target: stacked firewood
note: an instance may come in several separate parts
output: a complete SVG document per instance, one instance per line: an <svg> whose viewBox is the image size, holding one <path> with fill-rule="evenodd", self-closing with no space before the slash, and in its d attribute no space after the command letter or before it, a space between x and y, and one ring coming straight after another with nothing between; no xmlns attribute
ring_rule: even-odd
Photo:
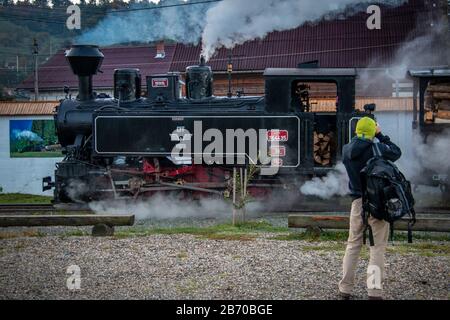
<svg viewBox="0 0 450 320"><path fill-rule="evenodd" d="M314 132L314 159L316 164L323 166L329 166L331 163L331 149L332 133L324 134L325 133Z"/></svg>
<svg viewBox="0 0 450 320"><path fill-rule="evenodd" d="M428 111L426 114L426 121L434 121L435 118L441 119L450 120L450 83L432 83L427 87L426 104L426 110Z"/></svg>

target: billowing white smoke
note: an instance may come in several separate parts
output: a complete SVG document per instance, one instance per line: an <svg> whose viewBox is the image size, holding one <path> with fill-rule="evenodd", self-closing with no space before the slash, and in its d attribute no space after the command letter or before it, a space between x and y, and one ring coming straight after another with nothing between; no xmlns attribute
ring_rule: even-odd
<svg viewBox="0 0 450 320"><path fill-rule="evenodd" d="M231 48L250 40L263 38L273 31L281 31L296 28L308 22L316 22L323 19L332 20L337 18L344 19L360 12L365 12L369 4L377 3L396 6L403 4L406 0L384 0L379 1L367 0L334 0L328 1L306 0L261 0L253 1L231 0L225 0L207 11L206 24L202 35L203 53L208 60L212 57L216 50L222 47Z"/></svg>
<svg viewBox="0 0 450 320"><path fill-rule="evenodd" d="M43 141L43 139L33 132L28 130L13 130L13 137L18 140L22 139L25 140L33 142L39 142Z"/></svg>
<svg viewBox="0 0 450 320"><path fill-rule="evenodd" d="M191 43L196 44L199 42L205 21L206 11L213 5L210 3L185 6L172 7L150 10L143 10L115 13L110 13L92 29L81 35L76 41L78 43L91 43L103 46L133 42L151 42L161 40L171 40L182 43ZM158 5L161 6L167 6L187 3L183 0L161 0ZM144 5L139 3L131 6L132 9L144 8ZM204 2L204 0L192 0L188 2Z"/></svg>
<svg viewBox="0 0 450 320"><path fill-rule="evenodd" d="M446 175L450 172L450 150L449 146L450 136L450 129L437 136L430 136L425 143L423 139L418 132L413 132L402 126L402 129L407 130L406 139L399 137L395 131L391 129L386 133L390 135L392 141L398 145L402 150L402 158L396 163L401 171L405 174L406 178L416 184L424 178L429 180L433 174ZM340 162L336 167L334 171L329 172L325 177L320 178L316 177L311 180L304 183L300 190L304 195L311 195L319 197L323 199L329 199L334 196L343 196L347 195L349 191L348 186L349 180L344 165ZM397 116L393 114L392 117L383 117L382 124L392 127L392 123L388 125L387 121L394 121ZM398 116L404 117L403 114ZM409 121L408 126L412 123Z"/></svg>
<svg viewBox="0 0 450 320"><path fill-rule="evenodd" d="M300 189L301 193L305 195L310 195L319 197L323 199L329 199L334 196L344 196L348 194L349 190L348 186L349 182L348 176L346 172L345 166L341 163L336 165L334 170L329 172L325 177L316 177L309 181L303 184Z"/></svg>
<svg viewBox="0 0 450 320"><path fill-rule="evenodd" d="M448 51L442 47L443 42L439 42L439 38L443 37L447 30L448 26L442 22L433 26L429 32L404 43L396 53L394 60L389 67L390 68L389 73L395 79L402 79L410 68L427 67L436 67L445 65L447 63L446 58L448 58Z"/></svg>
<svg viewBox="0 0 450 320"><path fill-rule="evenodd" d="M86 184L86 183L79 181L72 181L66 186L65 190L69 198L73 201L77 203L82 203L83 201L83 195L85 195L87 191L88 192L89 188Z"/></svg>
<svg viewBox="0 0 450 320"><path fill-rule="evenodd" d="M423 67L444 67L449 63L448 46L449 44L442 40L446 36L448 25L443 22L436 24L424 34L422 29L414 31L410 39L407 39L397 51L392 61L388 64L385 63L385 58L381 57L375 57L370 63L365 70L360 71L359 75L360 81L364 89L370 87L377 87L380 83L389 79L403 81L407 75L408 70L413 69L417 69ZM384 72L379 73L375 73L370 69L384 67ZM418 32L421 36L416 36Z"/></svg>
<svg viewBox="0 0 450 320"><path fill-rule="evenodd" d="M370 0L333 0L327 1L305 0L260 0L252 1L230 0L224 0L220 2L202 3L191 5L116 13L110 13L92 29L80 36L75 42L80 43L93 43L104 46L115 44L134 42L149 42L161 40L172 40L176 42L198 44L202 39L203 47L203 53L208 60L212 57L216 50L222 47L231 48L247 41L265 37L269 32L286 30L298 27L307 22L314 22L324 19L344 19L357 13L366 11L368 5L374 2ZM201 2L206 0L161 0L158 5L163 7L178 4ZM379 0L375 3L389 5L401 5L408 0ZM132 9L142 8L146 5L138 4L131 5Z"/></svg>
<svg viewBox="0 0 450 320"><path fill-rule="evenodd" d="M425 171L430 171L434 174L447 175L450 171L450 130L448 130L439 135L428 137L426 144L418 133L415 133L411 142L412 157L399 160L399 166L412 181L420 180L421 176L425 174L429 175L430 173Z"/></svg>
<svg viewBox="0 0 450 320"><path fill-rule="evenodd" d="M99 213L118 214L131 213L135 215L136 219L143 220L152 218L161 219L195 217L230 217L232 210L231 203L224 200L206 198L196 201L183 199L181 200L174 196L164 195L156 195L146 200L134 202L126 201L103 201L90 203L90 207L94 212Z"/></svg>
<svg viewBox="0 0 450 320"><path fill-rule="evenodd" d="M438 174L444 174L450 172L450 150L449 146L450 136L450 130L436 137L429 136L428 141L424 143L423 138L417 131L413 131L411 125L413 118L411 113L390 113L375 114L382 127L389 127L387 134L401 147L403 155L398 162L399 168L403 171L407 178L413 181L420 181L423 176L430 176L429 170ZM375 88L382 82L386 82L386 77L395 80L404 81L408 70L423 67L445 67L449 60L448 49L449 42L443 41L448 35L447 23L441 21L428 28L415 30L411 36L396 52L393 60L388 64L383 65L381 57L372 61L369 67L386 67L385 72L376 75L368 69L359 73L359 82L367 87L371 86Z"/></svg>

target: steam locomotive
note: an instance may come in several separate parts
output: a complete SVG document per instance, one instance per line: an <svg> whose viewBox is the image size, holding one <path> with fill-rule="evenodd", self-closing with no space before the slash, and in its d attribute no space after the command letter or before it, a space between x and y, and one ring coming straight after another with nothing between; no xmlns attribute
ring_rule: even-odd
<svg viewBox="0 0 450 320"><path fill-rule="evenodd" d="M141 75L139 69L116 69L114 75L114 97L94 94L91 79L98 72L104 57L96 45L75 45L65 54L73 72L79 79L78 95L75 99L69 96L56 107L54 115L56 130L65 158L56 165L55 180L48 176L43 179L43 190L54 189L55 203L87 202L107 198L132 198L150 197L156 193L169 192L187 196L211 195L229 197L243 180L249 195L264 196L275 188L298 190L298 186L307 178L328 173L341 158L342 147L351 139L357 119L374 111L371 105L364 111L355 111L355 86L356 70L350 69L299 68L265 70L265 96L238 96L213 97L213 72L202 58L198 65L187 67L183 84L180 74L147 75L146 80L146 95L142 93ZM308 96L308 83L334 83L337 91L336 109L329 112L313 112ZM315 159L316 148L326 148L325 162ZM319 147L314 143L318 136L328 137L325 144ZM182 85L185 85L186 96L182 97Z"/></svg>

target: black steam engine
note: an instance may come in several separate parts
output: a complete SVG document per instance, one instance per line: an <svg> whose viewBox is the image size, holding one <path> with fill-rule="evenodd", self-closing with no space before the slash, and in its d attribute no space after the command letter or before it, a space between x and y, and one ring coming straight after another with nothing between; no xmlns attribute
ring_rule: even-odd
<svg viewBox="0 0 450 320"><path fill-rule="evenodd" d="M265 70L265 96L213 97L213 74L202 58L200 65L187 67L184 84L177 73L146 76L146 95L142 94L141 75L138 69L117 69L114 75L114 97L97 96L93 91L92 78L99 70L104 56L96 46L76 45L65 55L72 69L79 79L78 95L76 99L69 97L61 102L55 112L57 134L65 155L64 160L57 164L54 182L49 176L43 179L43 190L55 188L55 202L74 202L110 198L135 198L146 197L162 192L172 192L182 195L196 196L207 194L227 197L236 182L236 172L251 168L246 185L251 195L265 195L274 188L298 190L297 186L306 178L327 173L340 160L342 147L351 137L356 120L365 114L355 111L355 69L322 69L318 68L270 69ZM304 83L334 83L337 90L335 110L327 112L312 112ZM329 137L326 147L329 152L328 161L319 163L313 158L316 147L314 139L318 135ZM180 95L185 84L186 98ZM238 141L243 134L245 141ZM302 88L300 97L297 88Z"/></svg>

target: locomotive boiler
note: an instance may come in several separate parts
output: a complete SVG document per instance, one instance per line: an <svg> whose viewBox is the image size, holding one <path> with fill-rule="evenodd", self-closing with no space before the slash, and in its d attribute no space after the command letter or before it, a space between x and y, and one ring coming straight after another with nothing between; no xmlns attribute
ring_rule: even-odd
<svg viewBox="0 0 450 320"><path fill-rule="evenodd" d="M367 113L355 110L355 69L298 68L286 69L265 69L265 96L237 96L217 97L213 96L213 72L202 58L198 65L186 68L183 84L179 73L147 75L144 81L138 69L116 69L114 75L114 96L97 95L93 92L92 77L99 71L104 57L97 46L75 45L66 53L67 60L79 81L77 98L68 97L57 106L54 115L58 139L63 148L64 160L56 165L55 178L47 177L43 179L43 190L53 189L56 203L85 202L108 198L141 198L164 192L196 197L206 195L229 197L236 184L236 172L248 172L246 184L249 193L254 196L264 196L276 187L295 191L305 179L330 172L341 157L342 146L351 139L356 121ZM334 108L325 112L315 112L310 105L307 83L330 83L336 86L337 97ZM185 85L185 96L181 96Z"/></svg>

